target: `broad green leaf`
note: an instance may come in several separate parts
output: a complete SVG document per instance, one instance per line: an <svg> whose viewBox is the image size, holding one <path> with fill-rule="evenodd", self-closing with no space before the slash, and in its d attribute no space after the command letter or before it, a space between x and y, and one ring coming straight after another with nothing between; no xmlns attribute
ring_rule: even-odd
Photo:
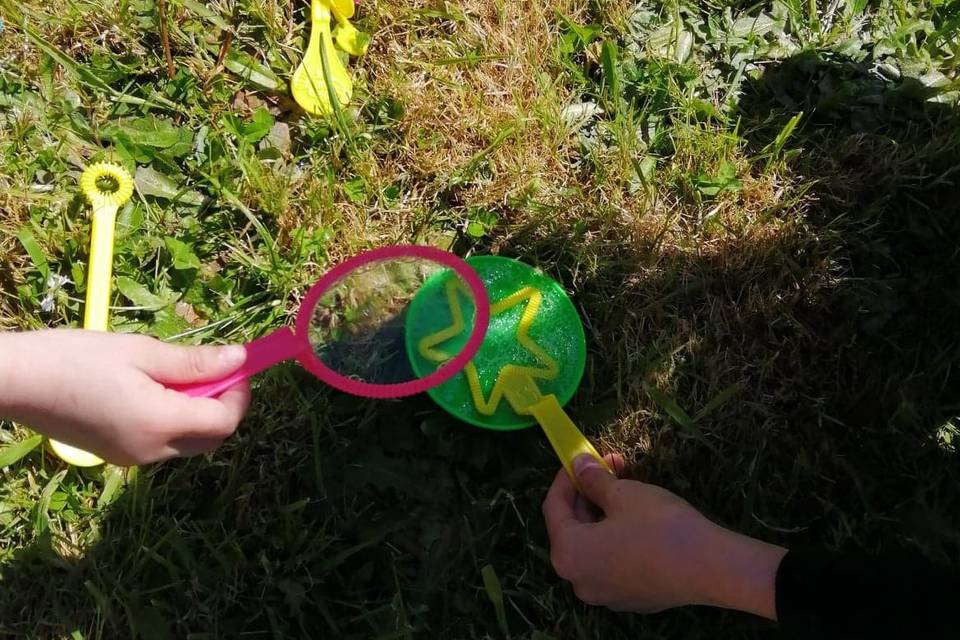
<svg viewBox="0 0 960 640"><path fill-rule="evenodd" d="M101 132L102 136L111 141L120 140L129 141L138 146L146 146L161 149L166 149L179 145L187 145L187 152L192 148L193 134L186 128L178 127L168 120L154 116L120 120L104 127Z"/></svg>
<svg viewBox="0 0 960 640"><path fill-rule="evenodd" d="M44 253L31 232L26 227L22 227L17 234L17 238L31 259L38 272L46 279L49 277L49 267Z"/></svg>
<svg viewBox="0 0 960 640"><path fill-rule="evenodd" d="M243 135L250 143L257 143L269 134L275 123L274 117L265 108L260 108L254 114L251 122L243 127Z"/></svg>
<svg viewBox="0 0 960 640"><path fill-rule="evenodd" d="M269 90L276 91L281 89L283 85L277 76L267 67L251 58L245 54L232 50L223 63L226 68L252 83ZM216 48L210 48L215 56L218 52Z"/></svg>
<svg viewBox="0 0 960 640"><path fill-rule="evenodd" d="M478 239L483 237L486 233L485 227L482 223L475 221L468 223L466 231L468 235L474 238Z"/></svg>
<svg viewBox="0 0 960 640"><path fill-rule="evenodd" d="M366 189L366 185L363 179L359 177L357 177L343 183L343 188L345 193L351 202L358 204L363 204L367 200Z"/></svg>
<svg viewBox="0 0 960 640"><path fill-rule="evenodd" d="M116 280L116 285L121 294L137 306L149 310L158 310L166 307L169 302L151 292L144 286L129 277L119 276Z"/></svg>
<svg viewBox="0 0 960 640"><path fill-rule="evenodd" d="M736 178L736 170L735 166L728 162L724 162L719 169L717 173L717 182L726 183Z"/></svg>
<svg viewBox="0 0 960 640"><path fill-rule="evenodd" d="M724 191L738 192L742 188L742 184L737 177L737 171L735 166L728 162L724 162L717 171L716 175L712 176L701 174L696 178L695 183L696 188L704 195L709 196L715 196Z"/></svg>
<svg viewBox="0 0 960 640"><path fill-rule="evenodd" d="M694 42L694 38L693 34L683 29L679 34L675 45L674 56L675 61L679 64L685 63L690 55Z"/></svg>
<svg viewBox="0 0 960 640"><path fill-rule="evenodd" d="M166 339L179 335L191 329L191 325L181 316L176 313L174 309L168 308L164 308L155 313L154 320L151 326L151 331L157 338Z"/></svg>
<svg viewBox="0 0 960 640"><path fill-rule="evenodd" d="M98 508L102 509L111 504L118 494L119 490L124 485L124 477L123 470L113 465L106 465L103 471L104 485L97 503Z"/></svg>
<svg viewBox="0 0 960 640"><path fill-rule="evenodd" d="M37 531L46 531L49 525L49 520L48 513L54 492L58 489L62 480L70 469L62 469L49 480L42 491L36 507L34 526Z"/></svg>
<svg viewBox="0 0 960 640"><path fill-rule="evenodd" d="M718 195L722 189L714 183L703 181L705 182L698 182L697 189L704 195L712 197Z"/></svg>
<svg viewBox="0 0 960 640"><path fill-rule="evenodd" d="M638 175L640 175L646 184L650 184L654 176L656 170L657 160L654 156L648 156L643 156L642 160L638 163Z"/></svg>
<svg viewBox="0 0 960 640"><path fill-rule="evenodd" d="M244 138L244 125L242 119L238 116L234 114L228 113L221 118L221 123L227 131L236 137L241 139Z"/></svg>
<svg viewBox="0 0 960 640"><path fill-rule="evenodd" d="M598 37L602 31L601 27L594 24L584 25L580 25L570 18L558 12L558 15L572 34L575 36L581 46L585 47Z"/></svg>
<svg viewBox="0 0 960 640"><path fill-rule="evenodd" d="M611 40L605 40L601 52L601 59L603 70L604 79L612 100L615 106L619 106L621 95L621 85L620 70L618 60L618 49L616 43Z"/></svg>
<svg viewBox="0 0 960 640"><path fill-rule="evenodd" d="M85 266L80 262L73 262L71 266L71 276L74 283L76 292L81 294L86 292L86 277Z"/></svg>
<svg viewBox="0 0 960 640"><path fill-rule="evenodd" d="M206 3L198 2L194 0L178 0L184 7L194 14L210 22L222 30L227 31L232 28L229 22L223 19L220 14L210 9Z"/></svg>
<svg viewBox="0 0 960 640"><path fill-rule="evenodd" d="M12 465L27 455L37 447L43 441L43 436L39 435L34 435L22 441L3 448L0 452L0 469Z"/></svg>
<svg viewBox="0 0 960 640"><path fill-rule="evenodd" d="M191 247L184 242L172 237L168 236L164 238L165 246L171 257L174 268L178 270L197 270L201 268L201 263L199 259L193 251Z"/></svg>
<svg viewBox="0 0 960 640"><path fill-rule="evenodd" d="M783 25L778 23L776 19L769 15L761 12L758 16L744 16L737 19L730 27L730 34L736 37L743 38L750 35L761 36L766 34L778 28L782 29Z"/></svg>
<svg viewBox="0 0 960 640"><path fill-rule="evenodd" d="M155 150L150 147L142 147L133 143L125 134L119 134L112 141L116 148L122 160L126 164L148 164L152 162L155 157Z"/></svg>
<svg viewBox="0 0 960 640"><path fill-rule="evenodd" d="M176 180L157 171L151 166L142 166L137 168L135 176L135 183L138 189L142 194L173 201L183 204L198 206L204 205L205 199L202 194L194 190L186 189L180 186Z"/></svg>
<svg viewBox="0 0 960 640"><path fill-rule="evenodd" d="M495 609L496 617L501 631L505 636L509 636L509 632L502 588L494 567L488 564L481 568L481 573L485 590L489 598Z"/></svg>

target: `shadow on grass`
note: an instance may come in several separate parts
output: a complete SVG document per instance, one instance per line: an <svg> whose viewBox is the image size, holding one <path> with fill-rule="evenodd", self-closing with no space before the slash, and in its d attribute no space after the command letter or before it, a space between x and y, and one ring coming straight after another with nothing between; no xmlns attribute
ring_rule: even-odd
<svg viewBox="0 0 960 640"><path fill-rule="evenodd" d="M799 181L814 181L800 220L752 227L694 251L670 250L628 227L590 219L579 236L564 225L544 225L502 245L501 251L539 265L568 285L585 319L590 353L587 375L570 412L607 446L631 450L638 461L633 473L676 491L726 525L781 544L920 548L936 560L957 562L960 473L946 422L960 411L960 222L956 167L960 166L960 120L955 112L923 100L919 87L908 82L887 84L847 61L801 56L771 67L747 89L738 113L749 150L759 157L793 113L807 114L788 146L803 149L788 165ZM333 395L292 366L264 379L242 432L212 459L179 462L148 470L119 498L101 524L101 541L80 560L69 562L43 544L23 551L2 567L0 631L18 636L60 637L78 628L84 637L202 638L271 637L504 637L480 572L489 563L499 579L512 638L734 638L766 636L770 626L745 616L688 609L646 618L581 606L550 569L539 505L557 464L537 431L496 435L455 424L423 398L397 403L367 403ZM662 387L690 414L715 406L694 424L681 428L658 409L642 383Z"/></svg>

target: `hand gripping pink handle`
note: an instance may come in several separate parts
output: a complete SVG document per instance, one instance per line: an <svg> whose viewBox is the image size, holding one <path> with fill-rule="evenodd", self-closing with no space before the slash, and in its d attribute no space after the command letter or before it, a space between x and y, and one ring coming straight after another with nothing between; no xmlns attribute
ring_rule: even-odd
<svg viewBox="0 0 960 640"><path fill-rule="evenodd" d="M193 397L215 398L236 384L257 374L283 361L299 357L305 349L309 350L309 343L298 338L291 329L285 327L246 345L247 359L239 369L225 378L215 381L200 383L166 385L171 389L181 392Z"/></svg>

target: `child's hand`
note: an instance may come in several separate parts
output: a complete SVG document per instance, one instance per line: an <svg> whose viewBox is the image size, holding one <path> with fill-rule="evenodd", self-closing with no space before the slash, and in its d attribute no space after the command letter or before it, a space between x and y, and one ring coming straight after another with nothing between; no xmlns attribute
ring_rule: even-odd
<svg viewBox="0 0 960 640"><path fill-rule="evenodd" d="M560 470L542 506L551 543L551 559L558 574L572 583L575 592L583 601L622 611L653 612L690 604L706 604L743 610L775 619L774 585L777 568L787 550L739 535L715 525L679 497L657 486L616 478L589 456L582 456L574 462L578 481L588 502L578 494L567 475ZM622 468L622 460L618 455L606 458L612 468Z"/></svg>
<svg viewBox="0 0 960 640"><path fill-rule="evenodd" d="M249 388L246 383L238 384L216 399L196 399L165 388L164 383L187 383L218 380L241 366L246 358L244 347L178 347L142 336L74 330L57 330L26 333L0 334L0 417L13 419L52 438L93 453L114 464L143 464L178 456L187 456L213 450L235 431L249 404Z"/></svg>

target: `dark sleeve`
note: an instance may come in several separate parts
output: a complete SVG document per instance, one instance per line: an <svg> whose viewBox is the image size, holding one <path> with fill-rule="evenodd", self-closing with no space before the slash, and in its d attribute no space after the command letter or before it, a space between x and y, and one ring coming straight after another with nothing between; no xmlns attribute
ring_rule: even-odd
<svg viewBox="0 0 960 640"><path fill-rule="evenodd" d="M791 551L782 560L776 579L776 608L781 630L791 639L839 640L891 638L932 640L960 638L960 616L956 613L960 598L960 573L930 564L920 556L901 554L874 556L816 551Z"/></svg>

